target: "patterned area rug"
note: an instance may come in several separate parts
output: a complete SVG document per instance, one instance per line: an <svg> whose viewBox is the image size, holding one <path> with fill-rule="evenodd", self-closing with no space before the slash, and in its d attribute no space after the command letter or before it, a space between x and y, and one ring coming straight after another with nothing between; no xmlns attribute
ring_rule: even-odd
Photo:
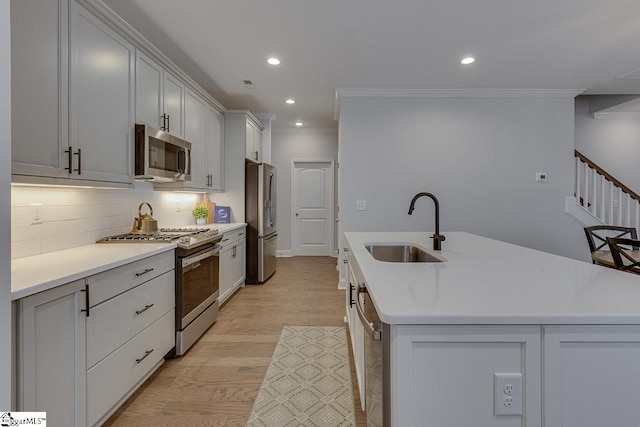
<svg viewBox="0 0 640 427"><path fill-rule="evenodd" d="M349 362L346 331L344 327L335 327L285 326L282 332L247 423L247 427L332 426L355 426L355 414Z"/></svg>

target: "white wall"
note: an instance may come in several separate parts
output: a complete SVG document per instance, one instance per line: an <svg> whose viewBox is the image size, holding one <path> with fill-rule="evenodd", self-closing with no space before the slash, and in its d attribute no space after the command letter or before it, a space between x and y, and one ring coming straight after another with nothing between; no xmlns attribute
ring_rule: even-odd
<svg viewBox="0 0 640 427"><path fill-rule="evenodd" d="M638 164L640 157L640 119L594 119L591 114L592 104L606 100L611 97L593 96L581 96L576 98L575 109L575 148L623 183L632 190L640 194L640 175Z"/></svg>
<svg viewBox="0 0 640 427"><path fill-rule="evenodd" d="M134 217L138 217L138 207L141 202L151 203L154 218L158 220L159 227L171 227L195 224L191 212L196 202L202 200L199 194L153 191L152 184L140 182L131 190L119 190L36 187L13 187L11 193L12 218L11 223L11 237L12 259L20 258L94 243L100 237L128 232L132 228ZM42 203L44 223L31 225L30 220L31 203ZM144 206L142 212L149 213L148 207Z"/></svg>
<svg viewBox="0 0 640 427"><path fill-rule="evenodd" d="M0 378L5 378L0 387L0 410L6 410L11 409L11 383L8 379L12 378L11 359L11 342L11 287L10 264L11 255L10 236L11 213L9 204L5 202L10 199L11 141L11 77L10 66L11 62L10 47L10 5L8 0L1 0L0 5L0 143L0 195L0 200L6 201L0 204L0 341L6 343L0 347Z"/></svg>
<svg viewBox="0 0 640 427"><path fill-rule="evenodd" d="M277 219L278 241L278 250L281 255L290 255L292 250L292 243L291 192L291 159L312 158L327 158L337 160L337 149L338 145L337 132L331 129L317 129L306 130L302 129L290 131L272 131L271 142L271 154L272 164L277 167L278 181L278 215ZM337 183L337 179L334 180L334 188ZM335 187L334 194L337 200ZM334 231L334 240L336 234Z"/></svg>
<svg viewBox="0 0 640 427"><path fill-rule="evenodd" d="M582 260L588 260L588 250L581 226L564 214L564 199L573 193L574 98L508 98L387 98L343 97L340 112L340 207L342 231L419 231L432 232L434 228L433 203L428 199L420 199L412 216L407 213L412 196L421 191L433 192L440 199L441 231L463 231ZM535 183L535 172L547 172L548 183ZM367 201L367 211L355 211L356 200Z"/></svg>

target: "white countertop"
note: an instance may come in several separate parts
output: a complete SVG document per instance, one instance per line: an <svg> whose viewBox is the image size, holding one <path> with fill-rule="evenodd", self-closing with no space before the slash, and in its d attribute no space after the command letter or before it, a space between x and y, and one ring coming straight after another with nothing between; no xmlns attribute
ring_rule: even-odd
<svg viewBox="0 0 640 427"><path fill-rule="evenodd" d="M132 262L163 252L175 249L177 244L171 243L112 243L108 244L93 244L55 252L12 260L11 265L11 283L12 301L40 292ZM233 223L229 224L208 224L203 227L217 229L222 234L247 225L245 223Z"/></svg>
<svg viewBox="0 0 640 427"><path fill-rule="evenodd" d="M351 232L344 235L361 271L381 321L392 324L640 324L640 276L461 232L445 232L446 239L442 244L442 251L436 253L448 260L441 263L389 263L375 260L364 247L365 243L382 242L407 242L433 253L430 232Z"/></svg>

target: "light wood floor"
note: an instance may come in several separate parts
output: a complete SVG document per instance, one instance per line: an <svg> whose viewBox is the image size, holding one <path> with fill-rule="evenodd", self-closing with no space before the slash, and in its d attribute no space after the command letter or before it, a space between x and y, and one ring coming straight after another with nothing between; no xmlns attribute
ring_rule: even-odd
<svg viewBox="0 0 640 427"><path fill-rule="evenodd" d="M288 325L344 326L344 292L337 289L338 277L335 258L325 257L278 258L277 272L265 285L248 285L237 292L221 309L218 320L183 357L166 361L118 410L104 425L109 426L244 426L249 415L283 326ZM358 426L366 426L366 417L360 409L351 353L352 379Z"/></svg>

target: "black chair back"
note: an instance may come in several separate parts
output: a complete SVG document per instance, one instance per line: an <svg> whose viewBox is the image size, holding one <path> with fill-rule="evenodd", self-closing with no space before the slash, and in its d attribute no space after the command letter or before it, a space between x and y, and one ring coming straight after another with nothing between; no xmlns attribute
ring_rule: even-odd
<svg viewBox="0 0 640 427"><path fill-rule="evenodd" d="M636 274L640 274L640 240L636 239L622 238L606 238L607 242L609 246L613 260L617 269L624 271L628 271Z"/></svg>

